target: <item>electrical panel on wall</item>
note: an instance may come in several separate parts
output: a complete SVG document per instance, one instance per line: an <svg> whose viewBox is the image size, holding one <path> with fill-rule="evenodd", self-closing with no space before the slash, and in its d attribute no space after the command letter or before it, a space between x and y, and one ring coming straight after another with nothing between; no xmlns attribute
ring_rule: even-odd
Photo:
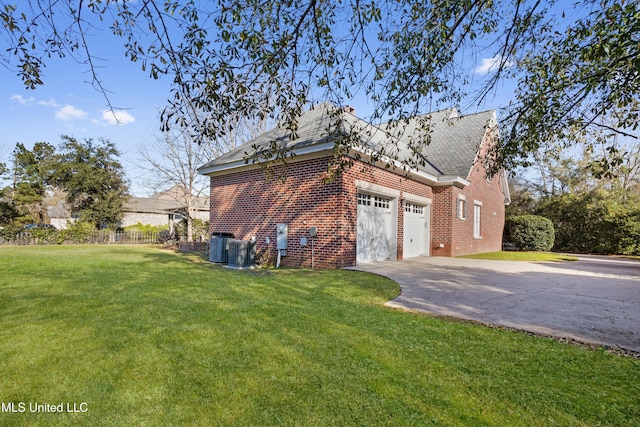
<svg viewBox="0 0 640 427"><path fill-rule="evenodd" d="M277 249L280 250L287 250L288 228L287 224L277 224Z"/></svg>

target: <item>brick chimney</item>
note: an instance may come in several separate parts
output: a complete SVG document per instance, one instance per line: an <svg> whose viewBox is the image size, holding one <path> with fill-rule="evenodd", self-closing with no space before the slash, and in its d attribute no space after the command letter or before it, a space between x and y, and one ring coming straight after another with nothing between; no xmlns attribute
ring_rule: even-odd
<svg viewBox="0 0 640 427"><path fill-rule="evenodd" d="M354 107L347 105L348 106L344 106L344 111L353 115L355 115L356 109Z"/></svg>

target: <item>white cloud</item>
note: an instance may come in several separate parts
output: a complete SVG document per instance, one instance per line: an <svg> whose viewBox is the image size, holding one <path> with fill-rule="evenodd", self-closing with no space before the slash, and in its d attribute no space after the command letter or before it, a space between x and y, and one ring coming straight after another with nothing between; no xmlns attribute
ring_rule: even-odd
<svg viewBox="0 0 640 427"><path fill-rule="evenodd" d="M34 102L34 98L32 97L26 98L21 95L11 95L10 99L17 102L22 105L25 106L32 104Z"/></svg>
<svg viewBox="0 0 640 427"><path fill-rule="evenodd" d="M122 110L103 110L101 121L109 125L127 124L135 121L134 117L126 111Z"/></svg>
<svg viewBox="0 0 640 427"><path fill-rule="evenodd" d="M59 104L52 98L47 101L41 101L43 100L37 101L37 103L38 105L48 107L60 107L60 104Z"/></svg>
<svg viewBox="0 0 640 427"><path fill-rule="evenodd" d="M475 68L475 74L486 74L497 70L503 57L498 55L492 58L483 58L481 65ZM505 68L510 67L514 64L510 61L506 61L504 65Z"/></svg>
<svg viewBox="0 0 640 427"><path fill-rule="evenodd" d="M87 114L86 112L71 105L66 105L56 112L56 118L62 120L68 121L76 119L81 119L85 118Z"/></svg>

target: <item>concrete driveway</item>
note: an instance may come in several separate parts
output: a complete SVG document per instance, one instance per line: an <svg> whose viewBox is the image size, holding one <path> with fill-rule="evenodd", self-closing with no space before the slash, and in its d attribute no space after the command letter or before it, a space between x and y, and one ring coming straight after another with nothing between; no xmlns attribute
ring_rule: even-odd
<svg viewBox="0 0 640 427"><path fill-rule="evenodd" d="M402 295L386 304L393 307L419 311L520 329L540 334L573 339L580 341L619 347L640 353L640 262L626 259L596 256L579 256L579 261L562 263L536 263L505 261L488 261L457 258L423 257L397 262L383 262L359 265L355 269L385 276L399 283Z"/></svg>

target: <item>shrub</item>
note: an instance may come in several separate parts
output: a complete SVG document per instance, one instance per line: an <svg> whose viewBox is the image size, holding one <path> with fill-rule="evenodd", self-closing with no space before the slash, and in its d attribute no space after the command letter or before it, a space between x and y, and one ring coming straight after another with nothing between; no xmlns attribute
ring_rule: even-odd
<svg viewBox="0 0 640 427"><path fill-rule="evenodd" d="M512 216L507 222L506 231L505 235L508 241L514 244L521 250L546 251L550 250L554 244L555 235L553 223L548 219L544 217L533 215Z"/></svg>
<svg viewBox="0 0 640 427"><path fill-rule="evenodd" d="M136 223L136 224L125 227L123 231L135 231L147 233L159 233L162 231L168 231L167 225L155 225L143 224L140 222Z"/></svg>
<svg viewBox="0 0 640 427"><path fill-rule="evenodd" d="M59 231L53 228L40 228L38 227L22 232L26 234L30 235L33 240L34 244L52 244L57 242L59 238Z"/></svg>
<svg viewBox="0 0 640 427"><path fill-rule="evenodd" d="M193 241L207 241L209 236L209 222L197 218L192 220L192 229L193 235L192 237ZM187 223L186 219L183 219L175 225L175 232L180 236L187 236Z"/></svg>
<svg viewBox="0 0 640 427"><path fill-rule="evenodd" d="M0 238L2 238L8 240L15 238L16 234L18 234L22 229L22 228L12 224L3 224L0 228Z"/></svg>
<svg viewBox="0 0 640 427"><path fill-rule="evenodd" d="M157 236L157 239L159 243L170 246L175 244L177 241L177 235L165 229L160 231Z"/></svg>
<svg viewBox="0 0 640 427"><path fill-rule="evenodd" d="M637 213L616 218L616 223L618 231L617 249L616 253L627 255L631 255L640 256L640 209Z"/></svg>
<svg viewBox="0 0 640 427"><path fill-rule="evenodd" d="M61 238L59 242L61 243L62 241L71 240L78 243L86 243L90 241L93 236L94 238L97 234L97 231L92 223L83 220L79 220L71 223L68 228L61 233Z"/></svg>
<svg viewBox="0 0 640 427"><path fill-rule="evenodd" d="M640 254L640 197L631 191L619 189L606 190L598 189L584 193L571 193L555 196L541 202L538 206L535 213L550 219L554 223L555 231L555 238L554 249L565 252L636 255Z"/></svg>

